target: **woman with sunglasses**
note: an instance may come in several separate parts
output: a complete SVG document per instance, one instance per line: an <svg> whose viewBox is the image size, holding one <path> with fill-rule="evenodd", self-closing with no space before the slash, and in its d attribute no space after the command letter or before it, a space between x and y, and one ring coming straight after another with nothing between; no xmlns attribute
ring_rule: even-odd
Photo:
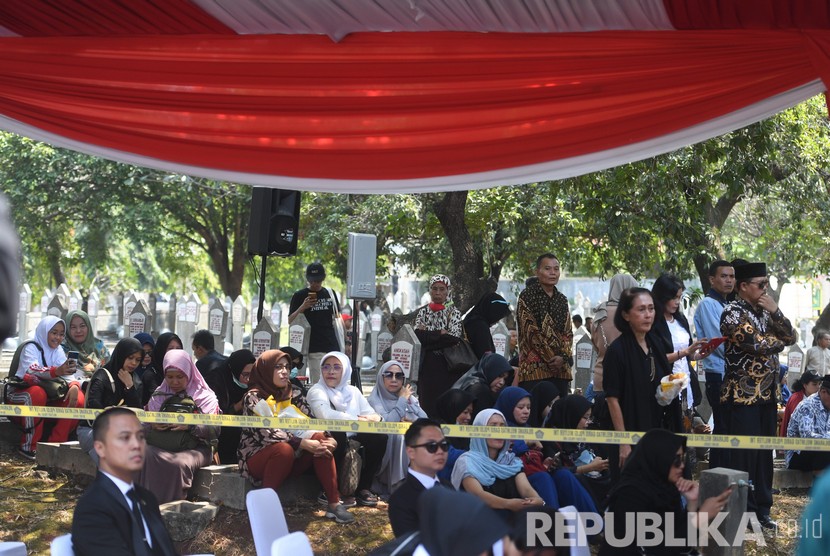
<svg viewBox="0 0 830 556"><path fill-rule="evenodd" d="M378 372L376 383L368 398L368 402L384 421L397 422L413 422L419 418L427 418L426 414L421 408L417 399L412 393L411 385L406 384L407 377L402 365L398 361L392 360L381 366ZM402 435L389 435L385 455L374 481L373 490L380 494L391 494L394 485L406 478L408 461Z"/></svg>
<svg viewBox="0 0 830 556"><path fill-rule="evenodd" d="M510 441L496 438L472 438L470 442L470 450L460 456L456 462L452 475L452 485L458 490L464 490L480 498L489 506L510 520L512 513L536 506L544 506L545 502L533 488L524 472L522 461L510 451ZM480 412L474 420L473 425L494 427L506 425L505 416L497 409L487 409Z"/></svg>
<svg viewBox="0 0 830 556"><path fill-rule="evenodd" d="M325 516L339 523L349 523L354 521L354 517L340 502L334 454L337 443L327 432L291 431L274 428L243 428L238 450L238 461L242 475L257 485L276 490L290 477L296 477L312 466L326 494L328 508ZM248 391L243 398L243 415L259 415L256 409L258 402L272 397L277 404L292 405L305 414L310 414L308 407L299 390L289 382L290 358L280 350L267 350L257 359L252 368Z"/></svg>
<svg viewBox="0 0 830 556"><path fill-rule="evenodd" d="M621 474L620 480L610 492L608 512L613 514L613 524L606 521L605 536L599 552L600 556L613 555L637 555L644 554L637 540L654 537L654 533L638 529L632 533L631 528L643 523L630 517L636 514L646 512L659 515L662 522L657 525L662 531L664 541L666 531L672 531L673 539L686 539L689 517L694 522L703 514L707 514L710 522L723 510L731 493L731 486L717 496L708 498L700 504L698 482L682 478L685 465L686 438L663 429L654 429L647 432L636 445ZM688 554L690 546L669 546L663 545L643 547L646 554ZM668 520L672 520L673 526L666 525ZM685 510L681 500L681 496L685 499Z"/></svg>
<svg viewBox="0 0 830 556"><path fill-rule="evenodd" d="M336 419L358 421L382 421L381 417L370 405L360 390L350 383L352 372L350 360L344 353L335 351L323 355L321 367L321 379L308 390L308 405L314 417L321 419ZM342 465L350 439L359 442L363 448L363 460L355 497L344 498L344 505L349 506L358 505L373 507L378 504L378 497L371 489L373 480L381 466L387 446L387 436L382 434L366 433L332 433L338 445L334 455L339 469L343 470Z"/></svg>

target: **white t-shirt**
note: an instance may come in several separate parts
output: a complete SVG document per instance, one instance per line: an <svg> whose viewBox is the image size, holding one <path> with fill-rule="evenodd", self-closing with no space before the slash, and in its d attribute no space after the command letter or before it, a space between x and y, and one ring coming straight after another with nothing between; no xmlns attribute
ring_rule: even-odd
<svg viewBox="0 0 830 556"><path fill-rule="evenodd" d="M667 321L668 326L672 339L673 348L675 352L685 349L690 345L691 341L690 333L683 328L675 318L672 322ZM672 373L682 373L688 376L689 372L689 364L686 357L679 359L673 363ZM686 391L687 398L689 407L693 404L693 396L691 386L691 377L689 377L690 381Z"/></svg>

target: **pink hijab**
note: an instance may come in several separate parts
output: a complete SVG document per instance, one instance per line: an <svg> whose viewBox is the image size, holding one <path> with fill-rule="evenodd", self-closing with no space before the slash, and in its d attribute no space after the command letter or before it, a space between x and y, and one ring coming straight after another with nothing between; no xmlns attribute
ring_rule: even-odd
<svg viewBox="0 0 830 556"><path fill-rule="evenodd" d="M182 372L189 378L185 389L187 394L192 397L202 413L209 414L219 413L219 409L217 397L207 384L188 353L180 349L175 349L167 352L164 357L163 364L163 370L173 368ZM146 411L158 411L169 396L178 393L171 390L165 380L153 393L146 407Z"/></svg>

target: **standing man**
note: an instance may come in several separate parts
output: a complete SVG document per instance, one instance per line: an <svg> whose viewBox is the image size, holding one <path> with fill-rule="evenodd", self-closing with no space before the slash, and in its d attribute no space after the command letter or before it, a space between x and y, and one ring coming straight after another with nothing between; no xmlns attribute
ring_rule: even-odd
<svg viewBox="0 0 830 556"><path fill-rule="evenodd" d="M449 450L449 444L443 434L440 423L428 418L419 418L410 425L403 437L410 463L406 478L390 497L388 513L393 532L398 537L419 529L418 501L422 493L438 485L452 490L452 485L438 479L437 475L445 466Z"/></svg>
<svg viewBox="0 0 830 556"><path fill-rule="evenodd" d="M540 381L551 381L563 396L570 392L573 332L568 299L556 289L560 276L560 262L551 252L538 256L536 263L536 277L519 296L517 308L517 318L519 334L519 365L518 382L521 387L529 391Z"/></svg>
<svg viewBox="0 0 830 556"><path fill-rule="evenodd" d="M341 351L345 348L340 343L334 328L334 317L340 314L340 307L336 295L330 295L328 289L322 286L326 274L323 265L319 263L313 263L307 266L306 275L308 287L295 292L292 297L289 310L288 323L291 324L299 314L303 313L310 324L310 337L306 371L310 384L316 384L320 378L320 366L323 355L331 351Z"/></svg>
<svg viewBox="0 0 830 556"><path fill-rule="evenodd" d="M95 480L78 501L74 513L72 527L72 540L74 553L79 556L104 554L116 556L176 555L176 550L162 520L157 500L151 492L134 483L134 479L143 468L146 446L143 427L134 413L123 407L112 407L100 413L93 423L94 448L99 457L99 470Z"/></svg>
<svg viewBox="0 0 830 556"><path fill-rule="evenodd" d="M215 339L209 330L202 329L195 332L192 339L192 352L196 361L195 365L204 378L208 385L216 394L220 409L224 412L228 411L229 397L225 375L228 371L226 367L227 358L215 350Z"/></svg>
<svg viewBox="0 0 830 556"><path fill-rule="evenodd" d="M697 337L711 339L722 336L720 323L722 314L735 285L735 271L731 264L724 260L716 260L709 266L709 279L710 287L705 297L698 306L694 317L694 321ZM713 434L725 434L720 398L725 366L724 352L725 347L722 343L708 357L698 361L705 373L705 382L706 396L712 411L714 425ZM710 468L726 467L728 463L728 450L712 448L710 452L709 461Z"/></svg>
<svg viewBox="0 0 830 556"><path fill-rule="evenodd" d="M726 435L775 436L777 421L777 396L779 368L778 354L796 341L795 332L790 322L782 313L773 299L766 291L769 282L765 263L749 263L734 266L737 298L726 306L721 318L721 334L727 338L725 345L725 371L721 393L722 413ZM748 498L747 510L755 512L761 525L773 529L778 525L769 517L772 500L773 460L772 450L745 449L732 449L729 458L730 468L747 471L755 489Z"/></svg>

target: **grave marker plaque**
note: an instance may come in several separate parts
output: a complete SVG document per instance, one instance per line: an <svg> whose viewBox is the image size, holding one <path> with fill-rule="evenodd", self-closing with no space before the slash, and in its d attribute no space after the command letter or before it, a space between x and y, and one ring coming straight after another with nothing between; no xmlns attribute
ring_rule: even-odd
<svg viewBox="0 0 830 556"><path fill-rule="evenodd" d="M795 378L801 375L805 362L804 352L797 343L790 347L787 356L787 364L789 368L789 378Z"/></svg>
<svg viewBox="0 0 830 556"><path fill-rule="evenodd" d="M214 298L208 309L208 329L213 336L219 354L224 352L224 333L227 327L228 316L228 312L225 308L224 303L218 299Z"/></svg>
<svg viewBox="0 0 830 556"><path fill-rule="evenodd" d="M123 323L125 326L129 326L129 319L137 302L138 302L138 298L135 293L131 291L128 295L125 296L123 317L124 317Z"/></svg>
<svg viewBox="0 0 830 556"><path fill-rule="evenodd" d="M307 358L311 331L310 325L304 314L300 313L293 321L289 327L289 346L297 350L302 353L305 359Z"/></svg>
<svg viewBox="0 0 830 556"><path fill-rule="evenodd" d="M390 348L393 339L393 335L389 331L385 331L378 334L377 339L377 345L375 353L376 355L376 361L379 362L383 361L383 355L386 350Z"/></svg>
<svg viewBox="0 0 830 556"><path fill-rule="evenodd" d="M56 316L61 319L65 319L68 312L68 306L64 298L57 293L55 293L52 297L48 304L46 314Z"/></svg>
<svg viewBox="0 0 830 556"><path fill-rule="evenodd" d="M264 352L279 347L279 339L277 330L270 318L265 316L259 323L252 334L251 344L251 350L254 356L258 357Z"/></svg>
<svg viewBox="0 0 830 556"><path fill-rule="evenodd" d="M141 332L150 332L152 323L152 314L147 303L143 300L139 300L133 305L133 309L129 316L129 324L128 329L125 333L125 337L132 337Z"/></svg>
<svg viewBox="0 0 830 556"><path fill-rule="evenodd" d="M574 389L581 389L582 393L584 394L591 380L594 360L594 351L590 336L586 334L582 336L576 344L576 350L574 356L574 379L573 383Z"/></svg>
<svg viewBox="0 0 830 556"><path fill-rule="evenodd" d="M501 355L509 360L509 330L503 321L499 321L491 331L491 334L495 349L495 353Z"/></svg>
<svg viewBox="0 0 830 556"><path fill-rule="evenodd" d="M413 329L410 325L406 324L396 333L392 341L391 348L391 359L399 361L405 373L411 382L417 383L421 359L421 345Z"/></svg>
<svg viewBox="0 0 830 556"><path fill-rule="evenodd" d="M231 343L233 344L234 350L238 350L242 348L243 342L244 328L247 316L247 311L246 304L242 296L238 296L236 300L234 301L231 309L232 333Z"/></svg>

